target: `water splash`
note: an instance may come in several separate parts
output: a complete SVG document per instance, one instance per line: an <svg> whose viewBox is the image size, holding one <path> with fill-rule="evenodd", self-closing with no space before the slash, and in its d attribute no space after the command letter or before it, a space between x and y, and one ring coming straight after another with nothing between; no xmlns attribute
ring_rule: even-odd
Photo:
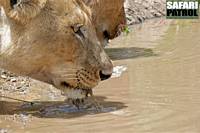
<svg viewBox="0 0 200 133"><path fill-rule="evenodd" d="M117 78L121 76L123 72L124 72L128 69L127 68L126 66L115 66L113 69L112 77L110 78Z"/></svg>

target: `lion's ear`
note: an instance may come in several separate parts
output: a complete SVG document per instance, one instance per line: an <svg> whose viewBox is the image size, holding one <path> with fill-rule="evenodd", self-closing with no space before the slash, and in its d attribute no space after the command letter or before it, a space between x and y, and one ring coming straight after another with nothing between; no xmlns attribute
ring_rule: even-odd
<svg viewBox="0 0 200 133"><path fill-rule="evenodd" d="M0 0L4 2L0 2L1 5L3 5L4 9L6 12L7 16L16 21L22 24L24 24L26 23L39 14L42 9L43 8L45 7L47 0Z"/></svg>

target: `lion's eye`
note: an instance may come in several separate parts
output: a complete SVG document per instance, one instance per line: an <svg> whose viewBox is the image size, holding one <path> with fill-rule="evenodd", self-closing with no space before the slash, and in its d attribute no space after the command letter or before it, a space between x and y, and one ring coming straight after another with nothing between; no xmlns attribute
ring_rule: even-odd
<svg viewBox="0 0 200 133"><path fill-rule="evenodd" d="M82 24L78 24L70 27L73 29L74 33L83 38L85 38L84 34L83 31L84 33L83 29L83 25Z"/></svg>

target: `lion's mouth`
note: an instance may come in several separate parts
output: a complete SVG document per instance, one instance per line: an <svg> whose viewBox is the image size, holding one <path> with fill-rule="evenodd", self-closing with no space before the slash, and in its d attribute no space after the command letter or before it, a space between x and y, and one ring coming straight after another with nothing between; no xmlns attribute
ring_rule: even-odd
<svg viewBox="0 0 200 133"><path fill-rule="evenodd" d="M63 95L67 96L67 101L68 101L74 105L75 105L78 109L80 105L83 105L88 98L88 97L92 97L93 96L93 92L91 88L81 87L79 86L75 87L66 82L63 82L61 83L62 89L61 88Z"/></svg>

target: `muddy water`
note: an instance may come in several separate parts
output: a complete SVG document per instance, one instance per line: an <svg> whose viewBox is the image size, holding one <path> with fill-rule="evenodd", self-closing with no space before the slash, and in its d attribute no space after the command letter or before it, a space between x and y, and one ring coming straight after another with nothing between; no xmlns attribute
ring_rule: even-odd
<svg viewBox="0 0 200 133"><path fill-rule="evenodd" d="M102 108L100 112L96 112L93 108L76 110L77 109L63 102L63 97L61 97L60 92L49 86L34 81L30 90L26 91L26 95L16 92L10 93L6 93L6 95L37 102L32 107L31 105L10 100L2 99L0 105L1 109L0 113L0 127L2 132L6 132L16 133L20 132L33 133L84 133L84 132L91 133L141 133L145 132L152 133L200 133L200 80L200 20L195 20L169 21L162 19L149 21L141 25L137 25L131 28L130 34L121 36L113 41L106 51L114 61L115 66L122 66L126 68L120 77L116 76L111 79L101 83L95 90L96 99L101 104Z"/></svg>

